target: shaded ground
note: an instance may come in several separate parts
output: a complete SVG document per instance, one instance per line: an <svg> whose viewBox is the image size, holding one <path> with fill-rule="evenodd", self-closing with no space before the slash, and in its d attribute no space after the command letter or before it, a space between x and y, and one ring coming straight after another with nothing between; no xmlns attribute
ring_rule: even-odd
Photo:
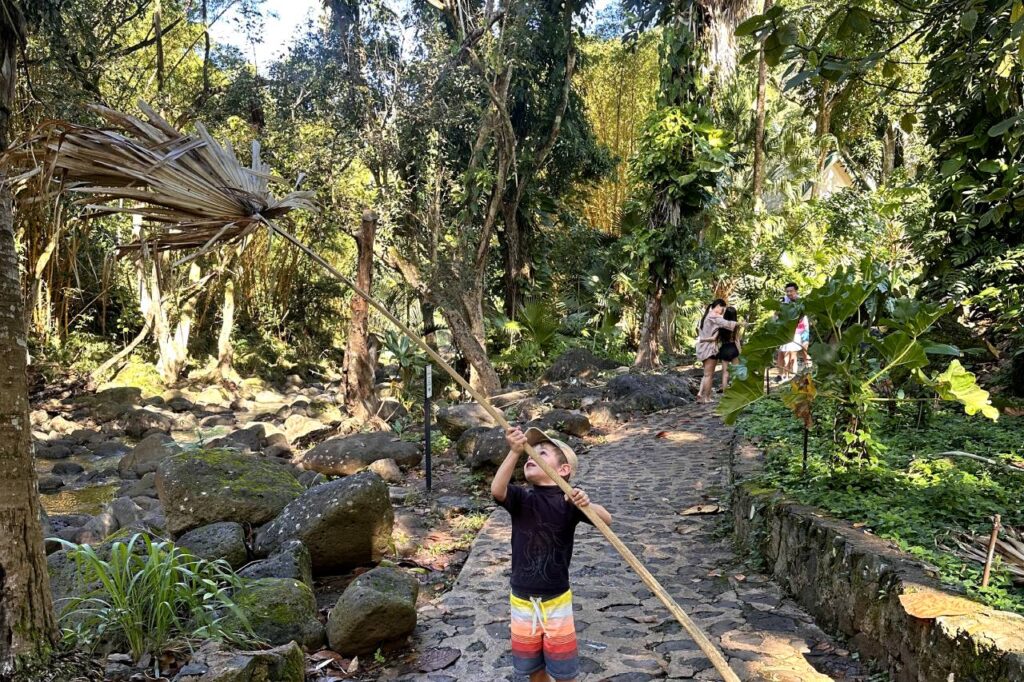
<svg viewBox="0 0 1024 682"><path fill-rule="evenodd" d="M615 515L615 530L726 654L732 666L746 679L792 681L868 679L866 670L763 576L750 570L734 555L723 515L683 515L679 512L695 504L719 501L726 483L730 432L706 407L690 406L650 416L620 428L582 457L578 482ZM599 534L589 527L579 530L572 575L577 604L576 619L585 680L627 682L660 679L718 679L706 658ZM412 652L384 666L379 679L447 682L513 680L507 636L508 515L499 509L490 518L473 545L472 553L451 591L422 609ZM431 657L439 647L461 651L458 661L439 671L418 671L417 655Z"/></svg>

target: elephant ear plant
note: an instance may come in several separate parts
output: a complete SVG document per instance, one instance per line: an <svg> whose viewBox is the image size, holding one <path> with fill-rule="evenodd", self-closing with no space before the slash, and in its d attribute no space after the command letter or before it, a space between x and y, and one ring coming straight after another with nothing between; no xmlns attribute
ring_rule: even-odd
<svg viewBox="0 0 1024 682"><path fill-rule="evenodd" d="M772 364L777 347L791 340L801 316L808 315L815 337L808 350L814 364L782 390L782 400L809 429L816 417L830 421L836 456L848 460L870 460L880 446L871 437L871 427L882 406L901 402L943 400L959 402L968 414L979 413L995 421L999 412L991 405L988 393L977 385L975 377L960 364L958 348L929 341L926 334L939 319L953 310L953 303L937 304L915 300L894 286L888 269L867 259L858 266L841 269L805 297L791 304L776 304L777 314L759 326L746 342L735 380L725 393L716 412L732 424L745 408L765 396L764 374Z"/></svg>

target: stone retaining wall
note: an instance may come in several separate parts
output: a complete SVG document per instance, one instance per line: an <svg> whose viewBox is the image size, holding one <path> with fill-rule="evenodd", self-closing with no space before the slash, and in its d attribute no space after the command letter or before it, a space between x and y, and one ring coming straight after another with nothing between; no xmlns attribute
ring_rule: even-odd
<svg viewBox="0 0 1024 682"><path fill-rule="evenodd" d="M849 637L851 647L888 670L896 682L1024 682L1024 617L987 608L943 587L923 564L908 557L888 542L852 527L849 523L828 518L821 510L786 501L776 491L761 489L745 479L760 469L761 453L748 443L734 447L732 466L734 533L739 544L764 559L767 572L826 628Z"/></svg>

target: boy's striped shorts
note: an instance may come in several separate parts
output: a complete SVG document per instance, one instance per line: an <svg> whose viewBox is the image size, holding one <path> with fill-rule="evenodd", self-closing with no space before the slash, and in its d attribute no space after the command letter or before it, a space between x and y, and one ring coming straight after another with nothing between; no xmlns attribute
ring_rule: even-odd
<svg viewBox="0 0 1024 682"><path fill-rule="evenodd" d="M554 680L571 680L578 677L580 668L574 622L571 590L563 594L546 600L539 598L523 599L510 594L511 612L511 640L513 663L516 673L526 676L544 668Z"/></svg>

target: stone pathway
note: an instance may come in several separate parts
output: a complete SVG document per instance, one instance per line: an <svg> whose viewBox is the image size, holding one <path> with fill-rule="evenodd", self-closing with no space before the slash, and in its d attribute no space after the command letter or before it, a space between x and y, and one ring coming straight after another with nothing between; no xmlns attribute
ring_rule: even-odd
<svg viewBox="0 0 1024 682"><path fill-rule="evenodd" d="M650 416L620 428L581 457L581 470L576 482L613 513L613 528L695 621L722 648L734 670L745 680L775 680L782 682L868 679L858 663L817 627L809 617L764 576L745 570L733 551L724 515L681 516L680 510L722 496L727 488L730 430L706 408L695 405ZM571 576L576 602L576 619L584 681L639 682L650 680L720 680L709 661L595 528L579 526ZM413 644L420 652L435 647L452 647L463 653L456 663L437 672L395 672L380 679L449 682L516 680L511 668L508 633L509 516L499 508L483 528L453 589L434 606L422 611Z"/></svg>

